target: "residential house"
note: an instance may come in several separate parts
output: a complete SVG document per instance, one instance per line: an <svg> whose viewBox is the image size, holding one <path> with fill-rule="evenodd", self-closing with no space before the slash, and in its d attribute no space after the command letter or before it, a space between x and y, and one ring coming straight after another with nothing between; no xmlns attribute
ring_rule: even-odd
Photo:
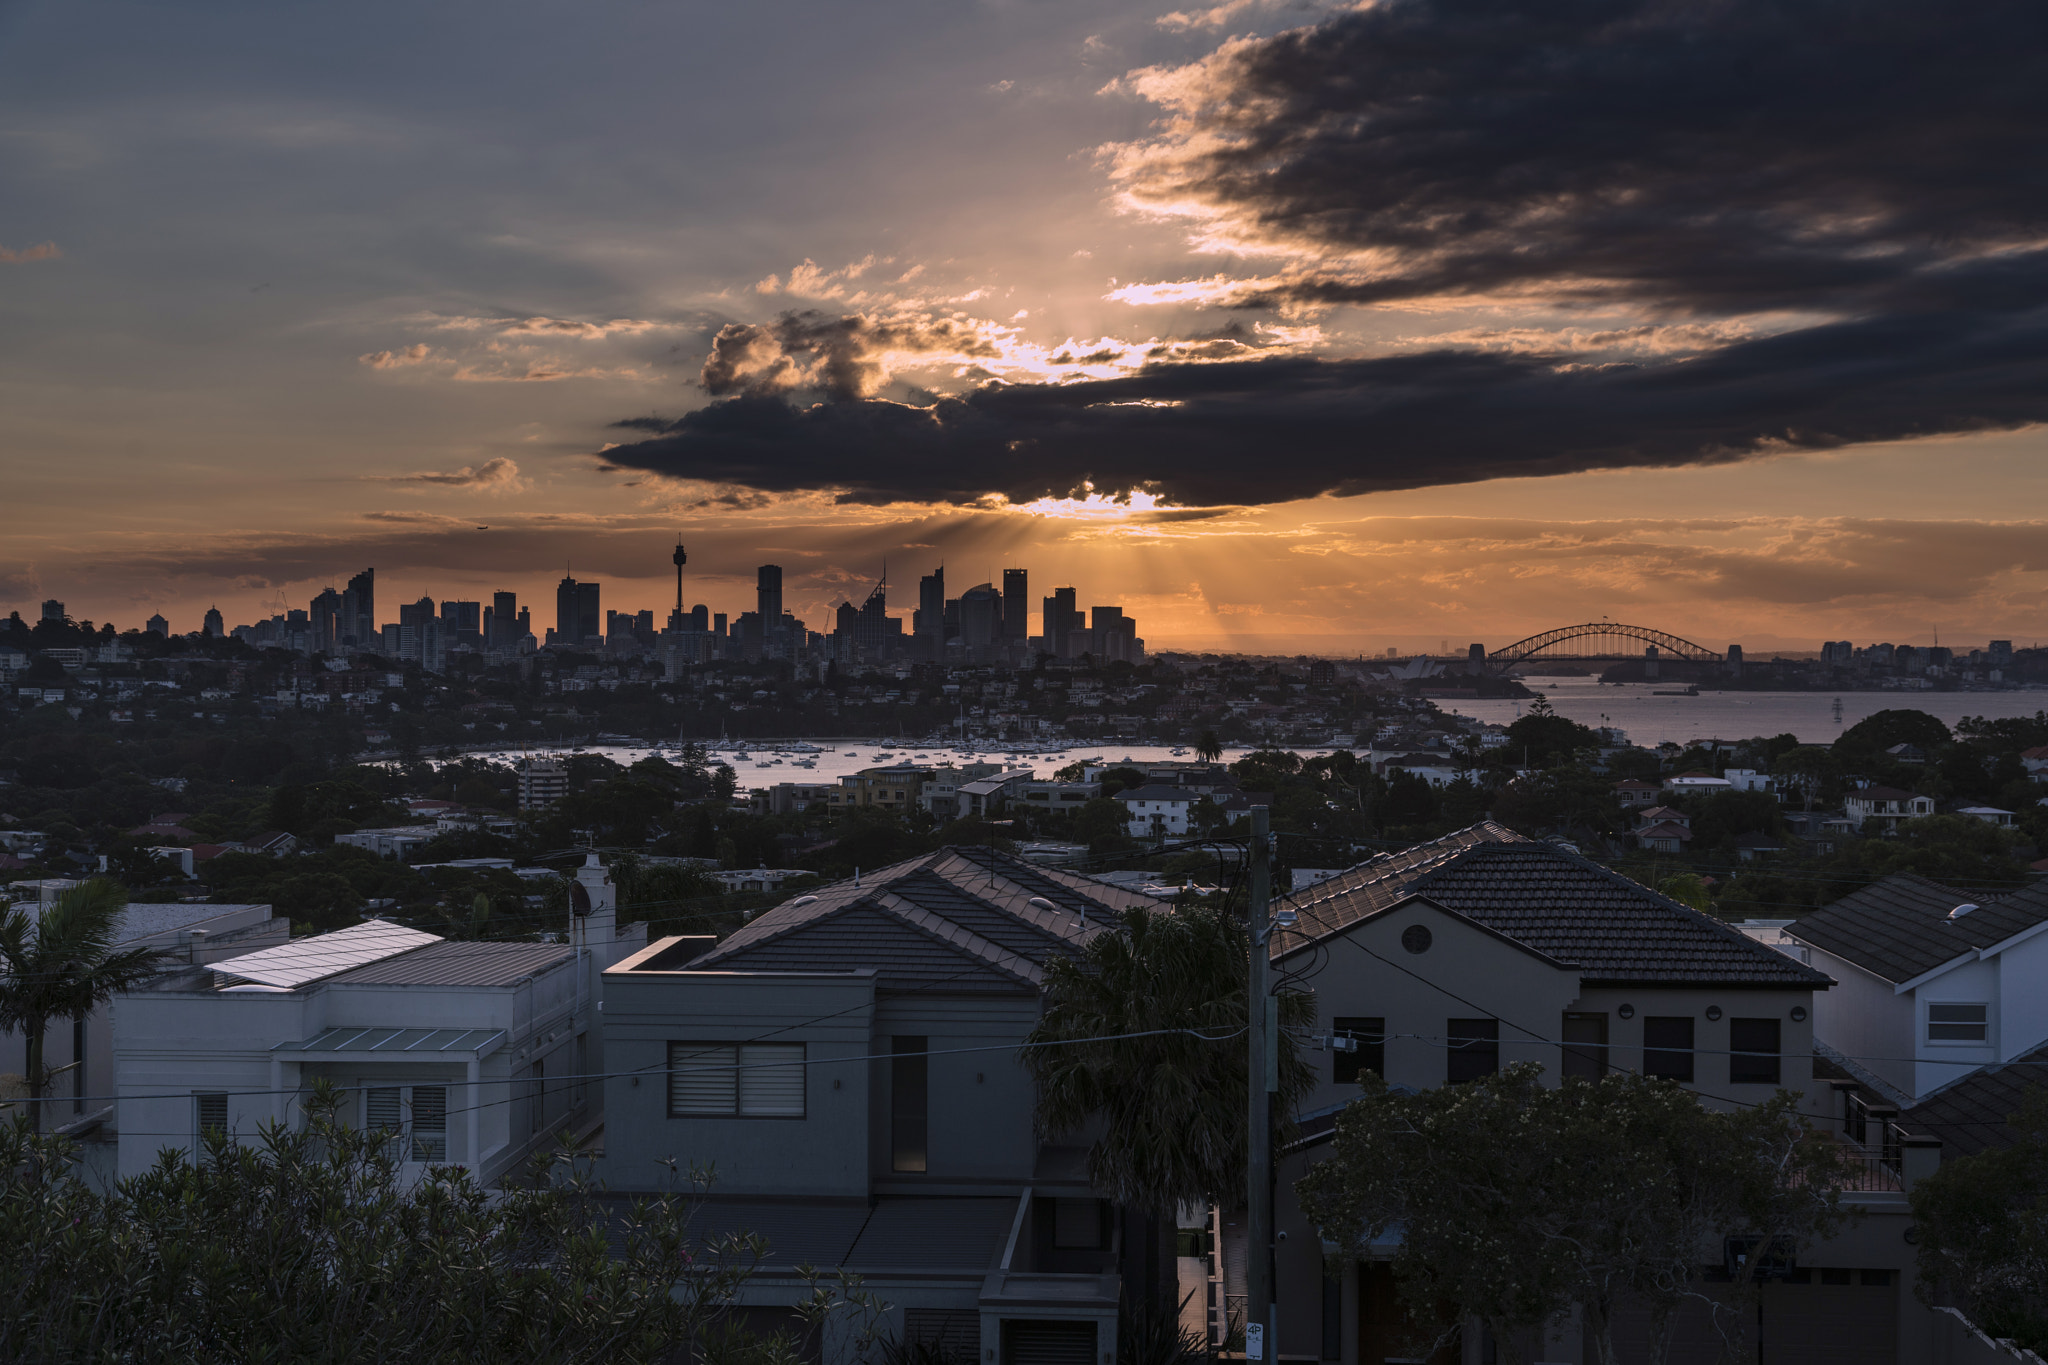
<svg viewBox="0 0 2048 1365"><path fill-rule="evenodd" d="M132 903L124 906L115 922L111 945L117 952L146 947L162 953L166 970L202 965L216 959L284 942L289 934L289 921L273 916L270 905L255 904ZM45 1064L55 1079L49 1125L83 1135L112 1116L104 1097L111 1092L113 1077L113 1036L109 1006L102 1004L82 1020L52 1020L45 1038ZM20 1034L0 1032L0 1073L21 1075L26 1073L26 1042ZM54 896L23 907L38 915L54 902Z"/></svg>
<svg viewBox="0 0 2048 1365"><path fill-rule="evenodd" d="M1797 920L1783 930L1813 966L1835 978L1839 985L1816 1003L1815 1037L1842 1057L1849 1072L1903 1102L1916 1099L1981 1067L2004 1063L2048 1043L2048 886L2038 884L1998 897L1961 891L1909 874L1893 874Z"/></svg>
<svg viewBox="0 0 2048 1365"><path fill-rule="evenodd" d="M1675 795L1706 794L1735 789L1735 784L1729 780L1701 770L1693 770L1669 777L1663 780L1663 789Z"/></svg>
<svg viewBox="0 0 2048 1365"><path fill-rule="evenodd" d="M1299 1141L1280 1166L1278 1210L1279 1358L1374 1363L1405 1354L1387 1259L1395 1246L1327 1248L1294 1203L1293 1182L1326 1152L1334 1118L1367 1070L1395 1085L1423 1088L1476 1078L1515 1061L1534 1061L1554 1077L1632 1070L1670 1078L1711 1106L1751 1105L1788 1088L1817 1126L1840 1122L1839 1091L1813 1075L1814 1010L1832 984L1824 972L1775 952L1721 923L1557 847L1482 824L1428 844L1381 856L1286 898L1299 922L1273 936L1274 965L1283 971L1312 971L1322 1028L1356 1041L1358 1050L1313 1054L1322 1076L1301 1110ZM1773 1359L1926 1359L1927 1312L1911 1295L1910 1217L1899 1176L1886 1169L1850 1198L1868 1216L1835 1239L1799 1252L1809 1282L1772 1290L1770 1316ZM1240 1295L1245 1251L1241 1216L1219 1214L1220 1254L1186 1281L1192 1289L1215 1272L1224 1295ZM1526 1344L1523 1359L1580 1360L1583 1344L1566 1322L1547 1342ZM1624 1308L1616 1320L1624 1359L1636 1359L1647 1319L1641 1310ZM1476 1331L1462 1359L1483 1360L1490 1348ZM1854 1291L1838 1299L1820 1291L1841 1282Z"/></svg>
<svg viewBox="0 0 2048 1365"><path fill-rule="evenodd" d="M1934 803L1932 798L1890 787L1875 785L1847 793L1844 802L1844 812L1853 830L1863 836L1890 834L1903 821L1934 814Z"/></svg>
<svg viewBox="0 0 2048 1365"><path fill-rule="evenodd" d="M1190 790L1157 784L1148 784L1118 792L1113 799L1124 806L1128 832L1132 838L1149 839L1183 836L1193 831L1190 815L1200 795Z"/></svg>
<svg viewBox="0 0 2048 1365"><path fill-rule="evenodd" d="M2026 772L2033 777L2048 773L2048 745L2027 748L2020 753L2020 758Z"/></svg>
<svg viewBox="0 0 2048 1365"><path fill-rule="evenodd" d="M1994 807L1978 805L1973 805L1958 808L1955 813L1977 819L1996 826L2011 827L2015 817L2014 812Z"/></svg>
<svg viewBox="0 0 2048 1365"><path fill-rule="evenodd" d="M123 1176L145 1171L163 1148L191 1150L207 1128L250 1140L266 1120L301 1124L313 1082L324 1079L340 1091L345 1122L393 1130L404 1169L420 1173L435 1165L463 1165L487 1185L513 1170L564 1127L587 1128L599 1115L603 1091L587 1081L605 1068L595 1003L601 970L644 945L644 926L618 927L614 887L593 854L572 883L568 942L451 941L379 919L194 967L114 1002L113 1018L118 1170Z"/></svg>
<svg viewBox="0 0 2048 1365"><path fill-rule="evenodd" d="M1661 852L1680 853L1692 838L1689 815L1672 807L1656 806L1638 811L1638 824L1632 835L1639 848Z"/></svg>
<svg viewBox="0 0 2048 1365"><path fill-rule="evenodd" d="M437 830L431 826L402 826L364 829L336 835L335 843L366 849L381 858L403 860L414 851L437 837Z"/></svg>
<svg viewBox="0 0 2048 1365"><path fill-rule="evenodd" d="M809 1292L796 1267L807 1264L855 1273L891 1307L894 1334L947 1344L971 1360L1083 1365L1115 1360L1120 1276L1156 1242L1087 1183L1081 1135L1034 1132L1035 1089L1017 1049L1038 1020L1047 965L1075 957L1126 908L1158 901L988 850L954 847L795 896L724 940L665 938L607 970L603 987L608 1064L604 1177L620 1192L666 1188L672 1163L716 1167L718 1178L699 1216L704 1228L756 1230L771 1246L747 1293L764 1314Z"/></svg>
<svg viewBox="0 0 2048 1365"><path fill-rule="evenodd" d="M1658 804L1662 790L1659 784L1632 778L1613 783L1613 789L1617 802L1625 809L1633 807L1645 807Z"/></svg>

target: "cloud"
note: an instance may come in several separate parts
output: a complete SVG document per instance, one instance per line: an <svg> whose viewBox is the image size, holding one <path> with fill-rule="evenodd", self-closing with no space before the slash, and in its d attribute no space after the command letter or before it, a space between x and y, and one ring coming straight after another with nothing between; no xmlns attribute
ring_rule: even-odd
<svg viewBox="0 0 2048 1365"><path fill-rule="evenodd" d="M54 242L44 242L27 248L12 249L0 245L0 263L15 264L57 259L63 255Z"/></svg>
<svg viewBox="0 0 2048 1365"><path fill-rule="evenodd" d="M650 435L604 453L612 465L770 492L834 489L848 502L972 502L997 494L1013 502L1072 495L1086 484L1107 493L1146 488L1179 505L1249 504L1605 468L1673 466L1944 434L2016 428L2048 420L2048 277L2018 265L1971 288L1975 307L1825 324L1731 343L1701 355L1585 363L1579 355L1445 349L1409 355L1329 360L1303 356L1152 365L1126 377L1059 384L991 384L920 406L860 397L850 383L836 400L800 406L772 384L725 383L713 391L737 395L672 420L634 419L621 425Z"/></svg>
<svg viewBox="0 0 2048 1365"><path fill-rule="evenodd" d="M417 343L398 350L383 350L358 356L359 363L374 369L392 369L424 363L430 356L430 348L424 343Z"/></svg>
<svg viewBox="0 0 2048 1365"><path fill-rule="evenodd" d="M466 467L450 472L427 471L387 476L364 476L366 481L395 484L448 487L495 492L511 492L524 491L530 487L530 482L521 477L518 465L510 458L496 457L474 467Z"/></svg>
<svg viewBox="0 0 2048 1365"><path fill-rule="evenodd" d="M1515 290L1561 298L1638 300L1662 308L1726 313L1776 308L1862 310L1891 298L1941 296L1947 270L1986 253L2038 246L2048 205L2048 181L2014 170L2033 163L2048 116L2048 12L2022 0L1958 0L1933 23L1918 0L1668 3L1663 0L1385 0L1268 38L1232 40L1195 64L1136 72L1125 83L1166 112L1155 135L1113 149L1113 172L1131 206L1194 220L1207 241L1291 257L1292 275L1246 291L1237 301L1358 302Z"/></svg>
<svg viewBox="0 0 2048 1365"><path fill-rule="evenodd" d="M986 325L961 317L935 317L917 314L831 316L812 310L786 312L771 324L729 323L718 331L699 378L705 390L714 396L776 394L800 387L815 388L835 399L859 399L874 393L886 377L885 357L892 351L995 359L999 354Z"/></svg>
<svg viewBox="0 0 2048 1365"><path fill-rule="evenodd" d="M671 421L628 423L648 438L607 452L615 465L768 493L832 490L849 503L1025 501L1144 491L1178 506L1239 505L1585 470L1724 462L1787 451L2016 428L2048 420L2048 179L2023 173L2048 125L2048 11L2013 0L1963 0L1934 25L1908 0L1670 3L1660 0L1381 0L1269 38L1233 38L1196 63L1134 72L1126 85L1164 111L1152 136L1111 149L1110 172L1130 206L1194 222L1196 246L1276 257L1276 269L1113 288L1117 302L1300 310L1339 304L1506 313L1507 323L1373 343L1384 354L1344 356L1315 328L1273 329L1130 349L1073 342L1034 354L990 323L806 312L721 330L701 376L714 404ZM890 402L881 386L904 356L959 355L955 394Z"/></svg>
<svg viewBox="0 0 2048 1365"><path fill-rule="evenodd" d="M620 335L636 335L675 325L641 319L615 318L603 322L538 316L507 318L459 316L438 319L434 324L439 330L488 331L505 335L578 340L601 340Z"/></svg>

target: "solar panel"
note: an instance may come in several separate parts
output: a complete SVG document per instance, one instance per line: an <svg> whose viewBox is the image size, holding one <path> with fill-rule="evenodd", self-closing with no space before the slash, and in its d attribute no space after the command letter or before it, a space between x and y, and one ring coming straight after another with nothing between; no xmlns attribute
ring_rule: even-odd
<svg viewBox="0 0 2048 1365"><path fill-rule="evenodd" d="M440 937L387 921L371 920L361 924L213 963L214 971L244 981L288 988L295 987L442 941Z"/></svg>

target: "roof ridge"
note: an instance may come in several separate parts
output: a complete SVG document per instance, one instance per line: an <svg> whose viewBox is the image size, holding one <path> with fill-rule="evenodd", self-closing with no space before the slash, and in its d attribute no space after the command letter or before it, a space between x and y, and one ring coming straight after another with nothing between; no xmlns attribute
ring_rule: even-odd
<svg viewBox="0 0 2048 1365"><path fill-rule="evenodd" d="M732 954L775 942L801 929L828 921L858 907L879 908L875 897L880 888L812 915L791 917L769 926L765 932L749 938L743 936L748 929L761 927L768 911L689 963L692 968L722 959Z"/></svg>
<svg viewBox="0 0 2048 1365"><path fill-rule="evenodd" d="M966 926L902 898L885 893L873 901L872 908L895 917L914 930L950 948L966 952L990 966L1035 988L1041 984L1042 974L1034 976L1036 969L1028 960ZM935 929L927 920L937 920L972 942L962 943ZM1022 971L1013 966L1012 962L1025 964Z"/></svg>

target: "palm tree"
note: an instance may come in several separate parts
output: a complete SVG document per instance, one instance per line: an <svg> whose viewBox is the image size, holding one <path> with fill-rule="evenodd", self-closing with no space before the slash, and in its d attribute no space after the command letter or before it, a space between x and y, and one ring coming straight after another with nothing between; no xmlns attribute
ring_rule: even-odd
<svg viewBox="0 0 2048 1365"><path fill-rule="evenodd" d="M1098 1114L1106 1122L1088 1158L1094 1185L1118 1201L1170 1219L1180 1205L1218 1201L1230 1207L1243 1198L1247 1167L1247 930L1239 920L1217 907L1195 905L1172 909L1127 911L1117 932L1096 936L1080 961L1055 958L1048 963L1043 1011L1024 1056L1038 1083L1038 1126L1048 1136L1074 1132ZM1282 1061L1275 1115L1289 1115L1314 1082L1290 1035L1313 1027L1316 1005L1303 991L1282 990L1280 1000Z"/></svg>
<svg viewBox="0 0 2048 1365"><path fill-rule="evenodd" d="M54 1017L81 1020L110 998L143 983L162 969L162 952L150 948L114 949L118 917L126 904L126 892L116 881L98 877L64 892L39 918L29 909L17 908L0 921L0 1028L24 1034L30 1113L35 1127L41 1127L41 1102L48 1082L43 1054L48 1024Z"/></svg>
<svg viewBox="0 0 2048 1365"><path fill-rule="evenodd" d="M1219 760L1224 750L1219 738L1213 729L1205 729L1198 738L1195 746L1198 756L1206 763Z"/></svg>

